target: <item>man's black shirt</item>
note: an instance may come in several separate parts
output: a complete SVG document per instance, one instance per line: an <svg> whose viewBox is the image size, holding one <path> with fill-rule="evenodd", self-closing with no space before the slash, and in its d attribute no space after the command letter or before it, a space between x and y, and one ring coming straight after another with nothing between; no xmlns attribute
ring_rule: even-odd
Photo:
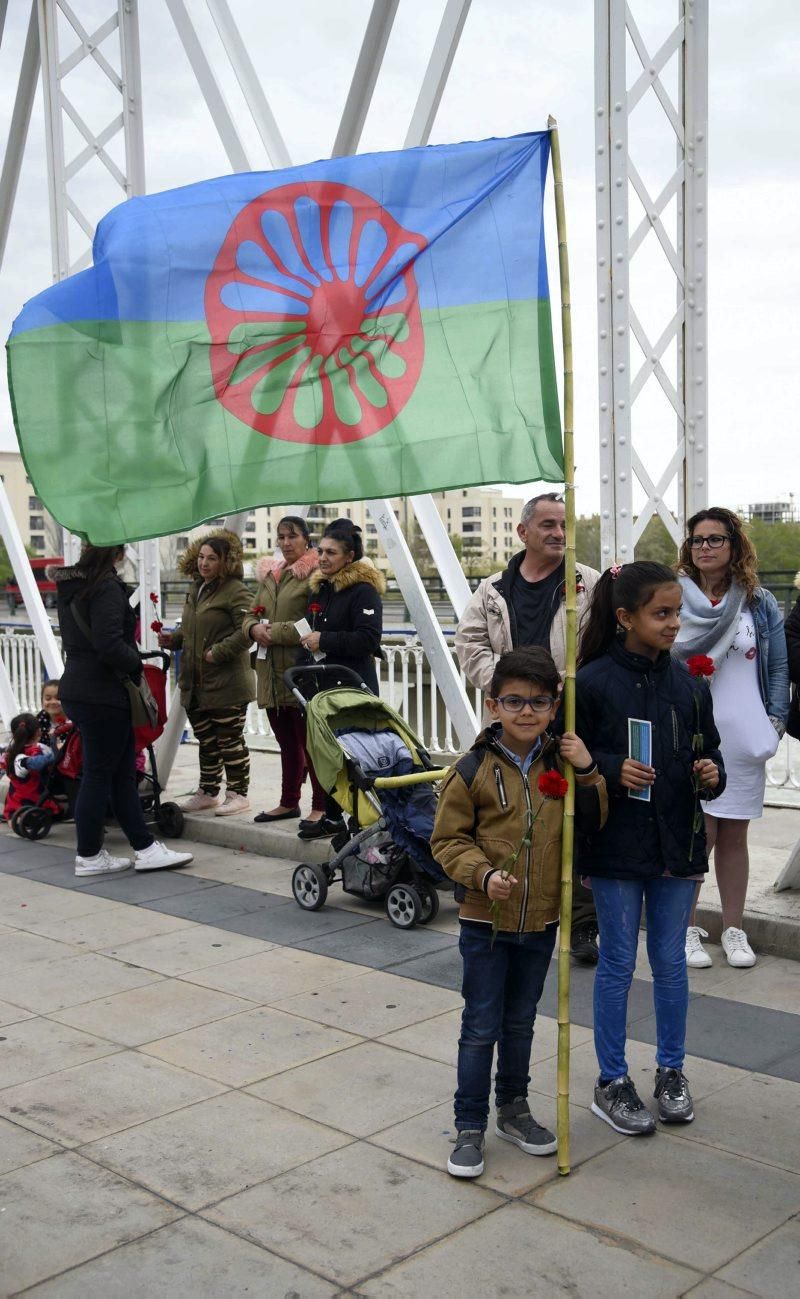
<svg viewBox="0 0 800 1299"><path fill-rule="evenodd" d="M524 580L518 567L511 586L511 598L516 624L516 643L518 647L538 645L550 650L550 628L559 607L561 589L565 580L565 567L563 559L557 569L541 581L531 582Z"/></svg>

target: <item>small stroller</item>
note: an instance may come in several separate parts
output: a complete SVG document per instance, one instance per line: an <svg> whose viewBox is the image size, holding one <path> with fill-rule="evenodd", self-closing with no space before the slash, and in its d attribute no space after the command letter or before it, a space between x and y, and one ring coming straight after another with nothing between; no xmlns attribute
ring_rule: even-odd
<svg viewBox="0 0 800 1299"><path fill-rule="evenodd" d="M175 802L161 802L162 788L159 781L153 744L163 731L167 713L166 693L171 657L162 651L142 654L143 670L158 707L158 722L152 727L135 727L134 732L136 751L146 750L150 770L141 773L139 779L139 794L143 810L165 836L171 838L181 837L184 826L183 812ZM9 823L12 830L21 837L36 840L46 837L55 822L63 818L64 812L59 816L53 809L61 785L72 785L80 779L82 749L78 727L70 727L66 733L66 739L55 767L37 803L24 806L14 813Z"/></svg>
<svg viewBox="0 0 800 1299"><path fill-rule="evenodd" d="M340 879L344 892L367 899L382 899L391 923L402 930L433 921L439 910L438 889L453 886L431 855L430 842L437 799L431 786L447 774L447 769L436 768L414 733L397 713L372 693L351 669L322 663L288 669L283 678L306 715L307 744L318 778L348 818L348 829L333 840L334 855L326 865L302 864L294 870L291 886L296 902L306 910L318 910L324 905L330 885Z"/></svg>

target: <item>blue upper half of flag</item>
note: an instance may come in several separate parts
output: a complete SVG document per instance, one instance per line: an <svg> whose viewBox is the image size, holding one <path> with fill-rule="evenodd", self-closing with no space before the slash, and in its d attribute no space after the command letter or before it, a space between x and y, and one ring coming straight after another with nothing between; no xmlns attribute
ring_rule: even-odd
<svg viewBox="0 0 800 1299"><path fill-rule="evenodd" d="M289 305L294 311L312 275L330 279L351 263L357 280L372 282L382 309L401 291L399 277L413 265L422 310L493 301L549 298L543 226L543 198L549 155L549 133L539 132L507 138L332 159L279 171L236 174L126 201L101 220L95 236L92 267L53 286L30 300L15 321L11 335L71 321L202 321L205 317L204 297L207 280L226 240L253 201L292 185L291 229L277 194L275 211L266 201L259 225L265 239L243 238L234 255L243 280L231 286L230 308L280 314ZM378 220L357 220L360 200L335 201L322 216L321 182L333 182L364 195L363 212L376 203L403 229L390 256L386 256L387 233Z"/></svg>

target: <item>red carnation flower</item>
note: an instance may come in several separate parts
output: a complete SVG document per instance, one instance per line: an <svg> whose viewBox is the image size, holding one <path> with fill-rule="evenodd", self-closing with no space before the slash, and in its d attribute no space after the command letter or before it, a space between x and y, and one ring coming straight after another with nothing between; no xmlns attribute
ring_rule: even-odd
<svg viewBox="0 0 800 1299"><path fill-rule="evenodd" d="M309 611L312 615L318 614L322 611L322 606L318 603L315 602L308 605Z"/></svg>
<svg viewBox="0 0 800 1299"><path fill-rule="evenodd" d="M157 605L159 601L159 597L157 593L151 592L149 597L151 601L154 605Z"/></svg>
<svg viewBox="0 0 800 1299"><path fill-rule="evenodd" d="M556 770L549 770L540 774L537 783L538 790L544 798L557 800L562 799L566 796L568 789L568 781Z"/></svg>
<svg viewBox="0 0 800 1299"><path fill-rule="evenodd" d="M251 609L251 612L254 616L259 617L263 616L265 612L265 606L261 605L257 605Z"/></svg>
<svg viewBox="0 0 800 1299"><path fill-rule="evenodd" d="M162 633L163 628L163 624L160 620L156 619L150 623L150 626L152 631L158 634Z"/></svg>
<svg viewBox="0 0 800 1299"><path fill-rule="evenodd" d="M699 654L689 657L685 663L691 676L696 678L701 677L711 677L715 671L715 665L711 657Z"/></svg>

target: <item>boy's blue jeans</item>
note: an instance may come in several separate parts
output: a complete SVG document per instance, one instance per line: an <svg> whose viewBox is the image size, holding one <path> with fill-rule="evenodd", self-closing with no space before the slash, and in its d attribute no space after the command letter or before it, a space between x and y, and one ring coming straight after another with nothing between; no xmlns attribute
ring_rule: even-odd
<svg viewBox="0 0 800 1299"><path fill-rule="evenodd" d="M499 1107L527 1094L534 1021L554 947L557 925L552 923L544 931L522 934L498 933L492 946L491 925L460 925L459 947L463 962L462 995L464 999L457 1069L457 1088L454 1099L455 1123L458 1130L486 1130L488 1119L494 1046L498 1045L498 1063L495 1081L495 1101Z"/></svg>
<svg viewBox="0 0 800 1299"><path fill-rule="evenodd" d="M653 977L657 1045L656 1060L661 1067L682 1069L684 1063L686 1022L688 1007L688 979L685 955L685 937L696 885L694 880L663 876L645 880L619 880L591 877L598 920L600 957L594 984L594 1042L602 1080L611 1081L629 1073L625 1055L627 1001L636 961L639 931L643 902L646 909L646 944Z"/></svg>

